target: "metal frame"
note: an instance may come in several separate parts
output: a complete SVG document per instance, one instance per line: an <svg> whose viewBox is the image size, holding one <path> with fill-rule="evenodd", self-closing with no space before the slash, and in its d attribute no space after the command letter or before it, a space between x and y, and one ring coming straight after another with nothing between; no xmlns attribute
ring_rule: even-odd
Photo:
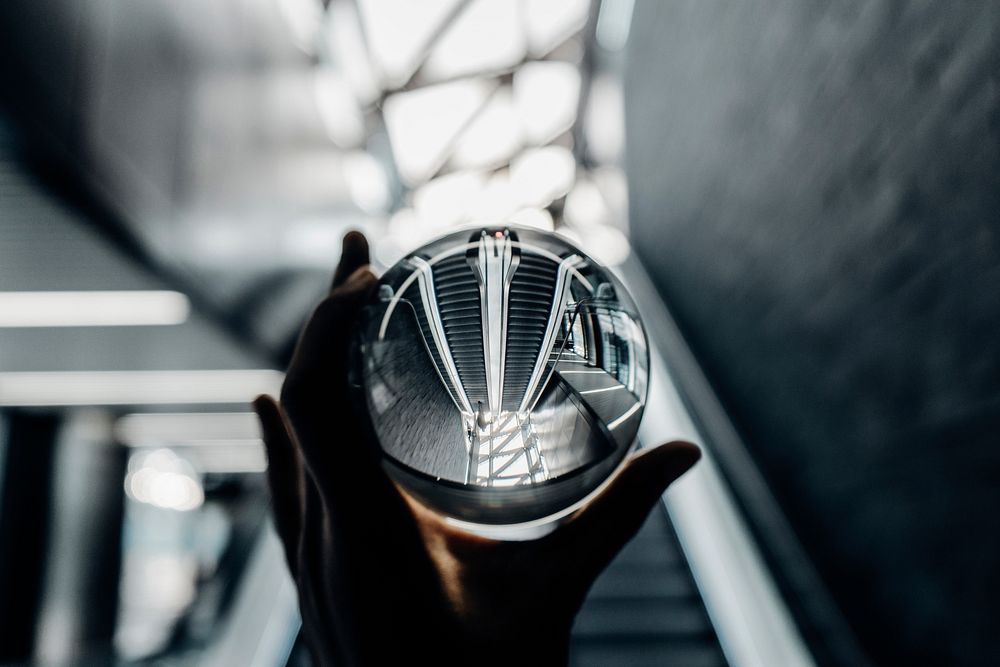
<svg viewBox="0 0 1000 667"><path fill-rule="evenodd" d="M425 312L432 335L434 344L442 360L451 385L450 392L459 410L466 415L472 415L474 412L455 365L448 343L438 307L433 275L431 264L419 257L414 256L412 260L418 269L417 280Z"/></svg>

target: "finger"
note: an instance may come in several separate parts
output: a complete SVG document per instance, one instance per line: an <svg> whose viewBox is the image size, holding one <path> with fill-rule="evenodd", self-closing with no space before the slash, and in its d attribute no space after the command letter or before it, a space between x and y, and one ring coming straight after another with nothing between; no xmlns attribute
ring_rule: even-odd
<svg viewBox="0 0 1000 667"><path fill-rule="evenodd" d="M339 366L346 363L348 348L362 309L366 300L377 281L375 277L365 266L357 269L326 298L314 310L301 335L287 373L296 380L301 379L312 380L331 379L329 372L347 370Z"/></svg>
<svg viewBox="0 0 1000 667"><path fill-rule="evenodd" d="M252 403L259 420L268 461L267 476L271 494L276 529L284 547L286 558L293 576L297 576L298 555L301 538L305 498L305 474L300 454L277 402L269 396L260 396Z"/></svg>
<svg viewBox="0 0 1000 667"><path fill-rule="evenodd" d="M369 245L365 236L360 231L350 231L343 237L341 258L335 271L331 289L335 289L344 283L358 269L370 263L369 250Z"/></svg>
<svg viewBox="0 0 1000 667"><path fill-rule="evenodd" d="M367 240L358 231L345 235L341 261L336 272L332 292L315 310L305 327L294 352L282 390L282 403L297 436L304 462L321 494L329 501L335 490L340 495L351 494L366 484L379 468L377 458L366 440L364 425L354 413L352 396L348 386L349 362L352 339L361 323L361 311L377 281L367 266L369 259Z"/></svg>
<svg viewBox="0 0 1000 667"><path fill-rule="evenodd" d="M313 474L321 492L325 493L331 475L343 475L347 479L338 485L345 488L359 482L367 469L378 465L366 443L366 434L360 420L352 408L353 400L348 383L348 371L351 339L360 323L361 310L376 282L375 277L363 267L358 269L326 299L317 307L304 330L292 359L282 390L282 403L294 428L306 465Z"/></svg>
<svg viewBox="0 0 1000 667"><path fill-rule="evenodd" d="M675 441L642 452L632 457L626 466L605 490L558 532L575 544L594 574L604 568L623 546L636 534L650 512L669 485L693 466L701 456L700 449L691 442Z"/></svg>
<svg viewBox="0 0 1000 667"><path fill-rule="evenodd" d="M313 662L318 665L334 665L339 661L334 659L337 646L331 635L339 625L335 619L337 609L331 606L329 578L334 561L329 540L329 525L317 487L312 475L307 472L305 476L305 510L303 516L303 531L295 561L299 564L296 579L300 608L303 618L303 631L313 655Z"/></svg>

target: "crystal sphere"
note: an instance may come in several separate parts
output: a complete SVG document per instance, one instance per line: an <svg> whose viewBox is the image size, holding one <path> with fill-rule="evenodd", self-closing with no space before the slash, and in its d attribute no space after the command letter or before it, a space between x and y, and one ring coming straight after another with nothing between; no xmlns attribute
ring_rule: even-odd
<svg viewBox="0 0 1000 667"><path fill-rule="evenodd" d="M554 517L590 494L614 471L634 443L646 400L649 364L647 339L632 299L612 273L556 234L498 225L464 230L438 239L410 253L385 273L364 310L354 351L355 389L381 447L386 472L420 502L450 517L476 525L513 525Z"/></svg>

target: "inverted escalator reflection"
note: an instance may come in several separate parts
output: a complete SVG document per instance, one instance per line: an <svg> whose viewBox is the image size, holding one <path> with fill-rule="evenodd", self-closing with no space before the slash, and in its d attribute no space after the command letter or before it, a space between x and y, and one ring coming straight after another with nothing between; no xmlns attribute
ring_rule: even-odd
<svg viewBox="0 0 1000 667"><path fill-rule="evenodd" d="M513 524L556 514L584 497L611 473L634 442L648 385L648 351L645 335L630 297L612 274L556 235L501 226L457 232L419 249L388 271L364 313L355 364L360 408L367 412L390 474L431 506L459 519L488 524Z"/></svg>

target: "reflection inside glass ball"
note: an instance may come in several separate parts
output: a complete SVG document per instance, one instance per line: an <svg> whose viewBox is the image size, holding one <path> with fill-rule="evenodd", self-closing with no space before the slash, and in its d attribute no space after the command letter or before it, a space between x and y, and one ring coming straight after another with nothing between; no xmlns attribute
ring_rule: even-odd
<svg viewBox="0 0 1000 667"><path fill-rule="evenodd" d="M357 355L363 401L383 452L388 473L425 504L455 518L482 524L514 524L550 516L582 499L610 475L633 444L646 399L649 355L645 335L630 298L616 277L558 236L533 230L499 227L456 232L416 250L386 272L364 313Z"/></svg>

